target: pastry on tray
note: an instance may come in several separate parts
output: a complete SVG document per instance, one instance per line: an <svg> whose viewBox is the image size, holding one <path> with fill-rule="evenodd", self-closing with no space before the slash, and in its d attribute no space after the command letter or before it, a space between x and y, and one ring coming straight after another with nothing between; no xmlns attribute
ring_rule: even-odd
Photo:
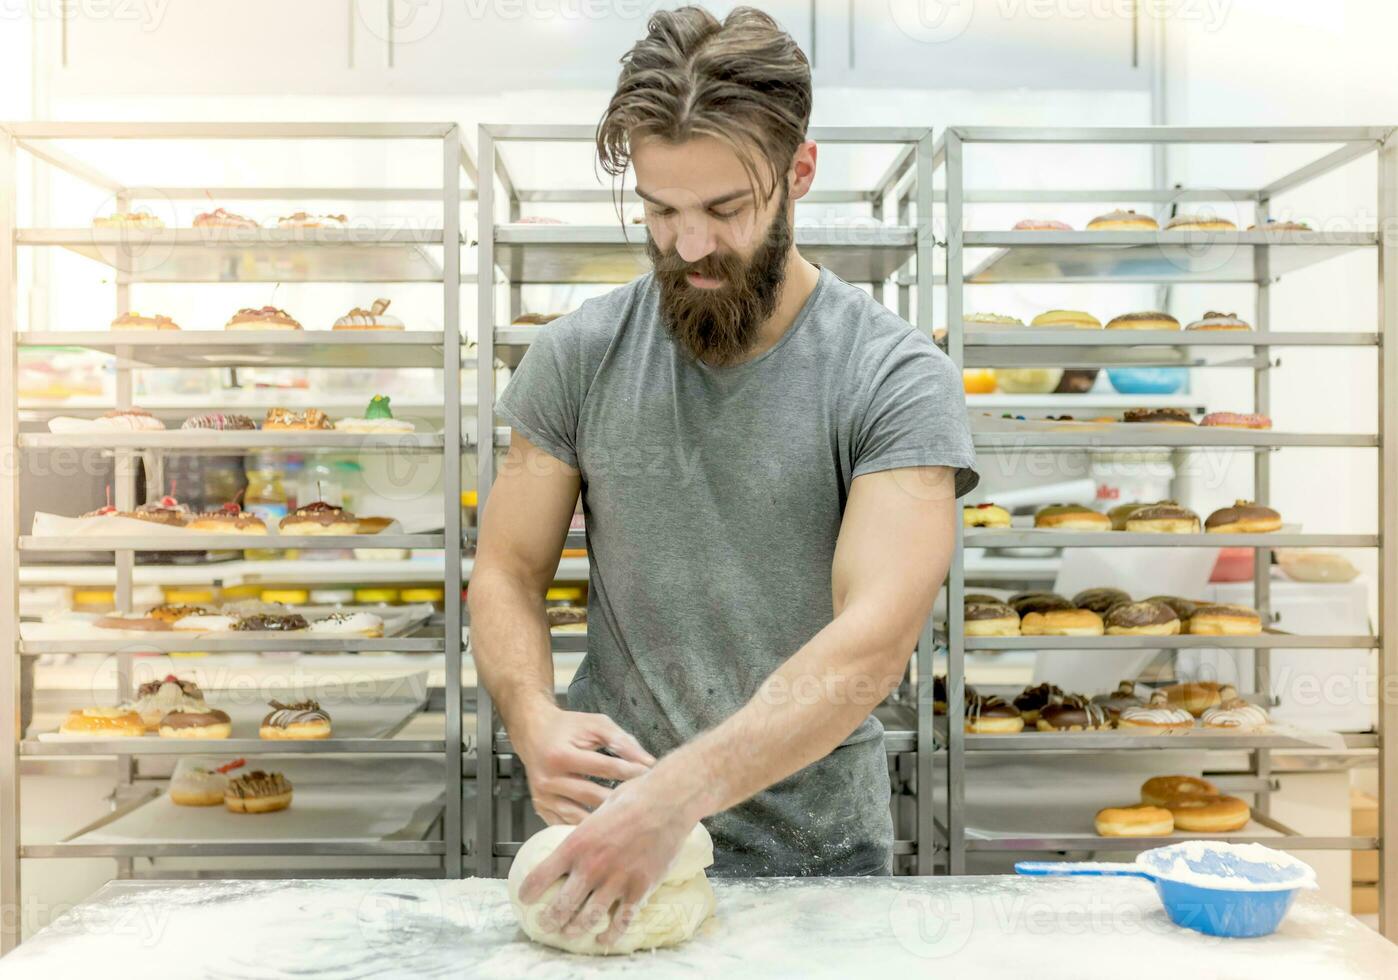
<svg viewBox="0 0 1398 980"><path fill-rule="evenodd" d="M139 714L129 708L119 707L90 707L71 710L58 730L63 734L77 734L95 737L143 737L147 729Z"/></svg>
<svg viewBox="0 0 1398 980"><path fill-rule="evenodd" d="M1070 600L1058 594L1042 591L1033 590L1013 594L1006 602L1015 612L1022 616L1032 612L1045 612L1055 610L1071 610L1076 608Z"/></svg>
<svg viewBox="0 0 1398 980"><path fill-rule="evenodd" d="M1168 407L1156 407L1154 408L1139 408L1127 409L1123 414L1123 421L1129 423L1147 423L1191 426L1195 424L1187 409Z"/></svg>
<svg viewBox="0 0 1398 980"><path fill-rule="evenodd" d="M196 228L228 228L255 229L259 228L258 222L253 219L227 211L223 208L219 207L210 212L202 212L193 219L192 225Z"/></svg>
<svg viewBox="0 0 1398 980"><path fill-rule="evenodd" d="M1073 230L1071 225L1061 221L1052 219L1031 219L1022 219L1013 226L1011 230L1020 231L1069 231Z"/></svg>
<svg viewBox="0 0 1398 980"><path fill-rule="evenodd" d="M1276 510L1244 500L1238 500L1230 507L1220 508L1209 515L1204 524L1207 533L1265 533L1278 531L1282 525L1280 514Z"/></svg>
<svg viewBox="0 0 1398 980"><path fill-rule="evenodd" d="M1123 807L1103 808L1094 817L1094 824L1097 834L1106 837L1151 837L1164 836L1173 832L1175 826L1172 813L1166 808L1142 804Z"/></svg>
<svg viewBox="0 0 1398 980"><path fill-rule="evenodd" d="M997 696L977 696L966 703L964 725L965 732L977 734L1008 734L1021 732L1024 728L1025 723L1017 708Z"/></svg>
<svg viewBox="0 0 1398 980"><path fill-rule="evenodd" d="M1139 734L1161 734L1191 730L1194 726L1194 715L1183 707L1172 706L1166 693L1158 690L1152 693L1147 705L1126 707L1120 713L1117 720L1117 728Z"/></svg>
<svg viewBox="0 0 1398 980"><path fill-rule="evenodd" d="M378 434L407 434L415 431L415 426L412 422L394 418L390 404L390 397L383 395L374 395L368 404L362 418L348 417L337 420L334 424L335 430L355 433Z"/></svg>
<svg viewBox="0 0 1398 980"><path fill-rule="evenodd" d="M1110 320L1106 325L1106 329L1145 330L1162 330L1177 331L1181 329L1179 321L1174 317L1167 313L1159 311L1141 311L1118 315Z"/></svg>
<svg viewBox="0 0 1398 980"><path fill-rule="evenodd" d="M1266 710L1237 696L1236 690L1231 687L1225 687L1221 692L1222 700L1219 705L1205 710L1200 719L1203 727L1238 732L1253 732L1265 729L1270 721Z"/></svg>
<svg viewBox="0 0 1398 980"><path fill-rule="evenodd" d="M353 308L346 314L337 319L332 326L332 330L401 331L405 329L402 321L397 317L386 313L391 301L381 298L375 300L368 310L357 307Z"/></svg>
<svg viewBox="0 0 1398 980"><path fill-rule="evenodd" d="M1100 615L1104 615L1114 606L1132 601L1130 595L1123 590L1107 587L1099 587L1082 590L1071 599L1073 605L1079 608L1090 610Z"/></svg>
<svg viewBox="0 0 1398 980"><path fill-rule="evenodd" d="M1115 691L1094 696L1091 701L1107 711L1109 717L1114 723L1125 709L1143 706L1144 702L1137 696L1135 682L1128 680L1121 681Z"/></svg>
<svg viewBox="0 0 1398 980"><path fill-rule="evenodd" d="M264 813L286 809L292 801L293 789L291 784L281 772L266 772L259 769L244 774L231 780L226 789L223 802L229 811L245 813Z"/></svg>
<svg viewBox="0 0 1398 980"><path fill-rule="evenodd" d="M1051 701L1039 710L1036 726L1039 731L1052 732L1094 731L1111 728L1111 722L1106 709L1080 695L1069 695Z"/></svg>
<svg viewBox="0 0 1398 980"><path fill-rule="evenodd" d="M332 730L331 721L327 712L313 698L286 704L273 699L270 703L272 710L263 718L259 730L259 736L264 739L301 740L330 738Z"/></svg>
<svg viewBox="0 0 1398 980"><path fill-rule="evenodd" d="M1221 703L1224 685L1211 681L1194 681L1173 684L1159 689L1155 694L1163 694L1167 699L1169 704L1186 710L1194 717L1200 717L1204 711Z"/></svg>
<svg viewBox="0 0 1398 980"><path fill-rule="evenodd" d="M293 613L255 613L242 616L234 627L235 631L252 632L286 632L308 630L308 623L302 615Z"/></svg>
<svg viewBox="0 0 1398 980"><path fill-rule="evenodd" d="M1152 216L1140 214L1130 209L1115 210L1093 218L1087 225L1087 230L1158 230L1158 223Z"/></svg>
<svg viewBox="0 0 1398 980"><path fill-rule="evenodd" d="M144 409L133 407L128 409L113 409L93 419L60 416L49 420L48 425L49 431L55 433L142 431L159 431L167 428L162 421Z"/></svg>
<svg viewBox="0 0 1398 980"><path fill-rule="evenodd" d="M279 532L283 535L303 536L344 535L354 535L359 533L356 516L341 507L318 501L298 508L279 522Z"/></svg>
<svg viewBox="0 0 1398 980"><path fill-rule="evenodd" d="M1073 504L1056 504L1041 508L1035 515L1035 527L1041 529L1052 529L1078 531L1110 531L1112 526L1111 519L1106 515L1085 506Z"/></svg>
<svg viewBox="0 0 1398 980"><path fill-rule="evenodd" d="M1200 420L1199 425L1205 427L1221 427L1263 430L1272 428L1272 420L1267 415L1252 413L1216 412L1207 414Z"/></svg>
<svg viewBox="0 0 1398 980"><path fill-rule="evenodd" d="M1200 520L1196 514L1172 501L1167 500L1134 508L1126 517L1124 531L1136 533L1197 533L1200 529Z"/></svg>
<svg viewBox="0 0 1398 980"><path fill-rule="evenodd" d="M1208 797L1221 795L1215 784L1202 778L1184 775L1154 776L1143 783L1140 791L1141 799L1144 804L1163 807L1174 801L1184 798Z"/></svg>
<svg viewBox="0 0 1398 980"><path fill-rule="evenodd" d="M303 330L302 325L283 310L269 305L258 308L240 308L225 325L225 330L238 331Z"/></svg>
<svg viewBox="0 0 1398 980"><path fill-rule="evenodd" d="M1104 618L1089 609L1059 609L1040 612L1030 612L1023 615L1020 624L1021 636L1102 636L1104 631Z"/></svg>
<svg viewBox="0 0 1398 980"><path fill-rule="evenodd" d="M262 426L263 430L325 430L332 429L333 425L324 411L314 408L296 410L278 407L268 409Z"/></svg>
<svg viewBox="0 0 1398 980"><path fill-rule="evenodd" d="M1188 632L1193 635L1256 635L1262 632L1260 616L1257 611L1245 606L1234 604L1201 604L1196 606L1190 616Z"/></svg>
<svg viewBox="0 0 1398 980"><path fill-rule="evenodd" d="M1185 330L1220 331L1245 331L1253 329L1249 324L1232 313L1224 313L1209 311L1200 319L1192 322L1186 326Z"/></svg>
<svg viewBox="0 0 1398 980"><path fill-rule="evenodd" d="M1020 616L1008 604L998 602L966 602L963 607L963 631L966 636L1020 636Z"/></svg>
<svg viewBox="0 0 1398 980"><path fill-rule="evenodd" d="M1060 687L1047 682L1027 687L1013 699L1013 705L1020 713L1026 725L1036 724L1041 711L1048 705L1063 698L1066 694Z"/></svg>
<svg viewBox="0 0 1398 980"><path fill-rule="evenodd" d="M141 505L128 515L138 520L175 527L184 527L188 524L189 514L188 507L180 502L172 495L166 495L155 501L151 501Z"/></svg>
<svg viewBox="0 0 1398 980"><path fill-rule="evenodd" d="M1192 833L1223 833L1242 829L1250 820L1250 807L1238 798L1226 796L1209 797L1191 797L1174 800L1167 805L1172 814L1176 830Z"/></svg>
<svg viewBox="0 0 1398 980"><path fill-rule="evenodd" d="M1022 320L1012 316L993 313L971 313L963 315L963 330L1011 328L1021 328L1025 326Z"/></svg>
<svg viewBox="0 0 1398 980"><path fill-rule="evenodd" d="M297 228L338 228L346 226L348 222L347 216L342 214L310 214L301 210L290 215L277 218L277 226L284 229Z"/></svg>
<svg viewBox="0 0 1398 980"><path fill-rule="evenodd" d="M158 217L145 210L128 212L115 212L111 215L94 217L92 221L93 228L103 228L153 230L165 228L164 222Z"/></svg>
<svg viewBox="0 0 1398 980"><path fill-rule="evenodd" d="M265 522L256 514L240 510L236 504L227 504L224 508L217 511L202 513L191 518L187 526L189 530L197 533L222 534L267 535L268 531Z"/></svg>
<svg viewBox="0 0 1398 980"><path fill-rule="evenodd" d="M1084 311L1054 309L1046 311L1034 317L1030 323L1031 327L1043 329L1099 329L1103 326L1096 317Z"/></svg>
<svg viewBox="0 0 1398 980"><path fill-rule="evenodd" d="M132 312L127 312L115 318L110 325L110 330L149 331L177 331L181 329L170 317L162 315L147 316Z"/></svg>
<svg viewBox="0 0 1398 980"><path fill-rule="evenodd" d="M229 772L245 765L247 760L240 758L213 769L196 766L175 773L170 782L168 794L172 803L185 806L216 806L222 804L229 784Z"/></svg>
<svg viewBox="0 0 1398 980"><path fill-rule="evenodd" d="M1309 231L1313 230L1307 223L1303 222L1288 220L1267 219L1262 225L1255 224L1248 227L1248 231L1274 232L1285 231Z"/></svg>
<svg viewBox="0 0 1398 980"><path fill-rule="evenodd" d="M380 637L384 635L383 620L376 614L360 611L336 612L311 622L309 628L310 633L321 635L355 636L366 637Z"/></svg>
<svg viewBox="0 0 1398 980"><path fill-rule="evenodd" d="M234 629L238 621L237 617L222 613L207 613L209 614L187 616L175 622L172 627L176 632L205 633L227 632Z"/></svg>
<svg viewBox="0 0 1398 980"><path fill-rule="evenodd" d="M1167 605L1146 600L1115 605L1103 616L1106 635L1149 635L1153 636L1176 635L1181 632L1180 620L1176 613Z"/></svg>
<svg viewBox="0 0 1398 980"><path fill-rule="evenodd" d="M1196 214L1180 214L1170 219L1166 226L1166 231L1221 231L1236 230L1236 226L1232 221L1212 215Z"/></svg>
<svg viewBox="0 0 1398 980"><path fill-rule="evenodd" d="M227 713L219 709L206 707L202 709L177 709L164 714L160 719L158 733L163 738L208 739L226 739L231 733L231 719Z"/></svg>
<svg viewBox="0 0 1398 980"><path fill-rule="evenodd" d="M182 424L181 428L187 430L240 431L249 431L258 429L255 421L249 417L241 414L209 413L189 417Z"/></svg>
<svg viewBox="0 0 1398 980"><path fill-rule="evenodd" d="M991 503L987 502L979 504L963 506L963 523L964 527L1008 528L1011 524L1011 516L1007 509Z"/></svg>

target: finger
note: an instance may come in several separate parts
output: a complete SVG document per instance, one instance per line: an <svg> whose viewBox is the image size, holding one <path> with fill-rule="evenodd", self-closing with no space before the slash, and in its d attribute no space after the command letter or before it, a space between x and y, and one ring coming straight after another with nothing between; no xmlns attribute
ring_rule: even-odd
<svg viewBox="0 0 1398 980"><path fill-rule="evenodd" d="M606 715L594 715L596 726L595 733L599 738L602 745L623 759L648 767L653 766L657 760L644 749L638 741Z"/></svg>
<svg viewBox="0 0 1398 980"><path fill-rule="evenodd" d="M600 806L612 792L609 788L587 779L565 776L547 780L540 788L541 792L563 799L590 810Z"/></svg>
<svg viewBox="0 0 1398 980"><path fill-rule="evenodd" d="M566 929L593 890L593 881L575 865L564 882L541 916L541 925L552 931L562 931Z"/></svg>
<svg viewBox="0 0 1398 980"><path fill-rule="evenodd" d="M608 920L613 905L616 901L621 888L607 883L594 891L565 931L565 935L577 937L591 933Z"/></svg>
<svg viewBox="0 0 1398 980"><path fill-rule="evenodd" d="M560 760L562 770L577 776L589 776L618 781L624 781L637 778L649 771L645 765L593 751L575 750L565 754Z"/></svg>
<svg viewBox="0 0 1398 980"><path fill-rule="evenodd" d="M588 811L567 799L563 797L544 796L534 802L535 808L541 818L551 825L560 824L577 825L590 815Z"/></svg>
<svg viewBox="0 0 1398 980"><path fill-rule="evenodd" d="M598 941L601 946L608 947L614 945L632 924L640 908L639 902L622 898L611 918L611 925L599 936Z"/></svg>
<svg viewBox="0 0 1398 980"><path fill-rule="evenodd" d="M565 847L560 846L537 866L525 879L520 890L520 899L522 903L527 904L534 902L556 881L571 870L572 862L572 852Z"/></svg>

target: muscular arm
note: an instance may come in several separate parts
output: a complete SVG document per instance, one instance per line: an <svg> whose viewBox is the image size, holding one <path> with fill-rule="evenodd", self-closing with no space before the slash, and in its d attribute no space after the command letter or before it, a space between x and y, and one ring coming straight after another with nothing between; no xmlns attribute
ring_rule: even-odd
<svg viewBox="0 0 1398 980"><path fill-rule="evenodd" d="M471 647L480 682L488 690L525 765L535 806L546 821L577 823L605 799L609 791L586 776L625 780L643 772L655 760L605 716L562 711L555 699L551 644L543 597L555 573L580 488L580 473L539 449L516 431L482 516L480 539L468 592ZM595 749L606 747L621 758L607 757Z"/></svg>
<svg viewBox="0 0 1398 980"><path fill-rule="evenodd" d="M832 569L833 621L786 661L733 716L661 760L648 774L622 787L526 880L522 898L529 902L562 874L568 876L550 907L548 919L577 933L619 905L604 942L621 933L634 909L664 871L686 833L697 820L734 805L832 752L897 685L950 564L956 516L953 470L944 466L877 472L855 479L847 502Z"/></svg>

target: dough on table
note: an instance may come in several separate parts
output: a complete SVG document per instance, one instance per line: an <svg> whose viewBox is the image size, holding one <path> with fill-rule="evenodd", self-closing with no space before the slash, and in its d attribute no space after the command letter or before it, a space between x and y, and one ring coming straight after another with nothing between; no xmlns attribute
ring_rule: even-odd
<svg viewBox="0 0 1398 980"><path fill-rule="evenodd" d="M524 906L518 897L526 876L556 850L576 828L571 825L555 825L538 832L521 846L508 875L508 896L523 931L534 941L571 952L586 954L619 954L676 945L689 939L714 910L715 896L703 870L714 862L712 840L702 824L696 824L682 845L677 856L660 883L639 910L626 930L612 946L602 946L597 939L610 925L610 916L589 932L570 937L541 927L540 919L565 879L557 880L534 902Z"/></svg>

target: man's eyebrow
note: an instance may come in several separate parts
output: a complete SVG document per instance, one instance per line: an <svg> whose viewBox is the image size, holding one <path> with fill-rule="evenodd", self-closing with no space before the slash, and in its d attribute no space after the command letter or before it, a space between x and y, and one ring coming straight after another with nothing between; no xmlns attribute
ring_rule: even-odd
<svg viewBox="0 0 1398 980"><path fill-rule="evenodd" d="M737 190L720 195L703 202L701 206L705 208L710 208L721 205L752 194L751 188ZM639 187L635 187L635 192L640 198L651 203L667 207L671 206L647 193Z"/></svg>

